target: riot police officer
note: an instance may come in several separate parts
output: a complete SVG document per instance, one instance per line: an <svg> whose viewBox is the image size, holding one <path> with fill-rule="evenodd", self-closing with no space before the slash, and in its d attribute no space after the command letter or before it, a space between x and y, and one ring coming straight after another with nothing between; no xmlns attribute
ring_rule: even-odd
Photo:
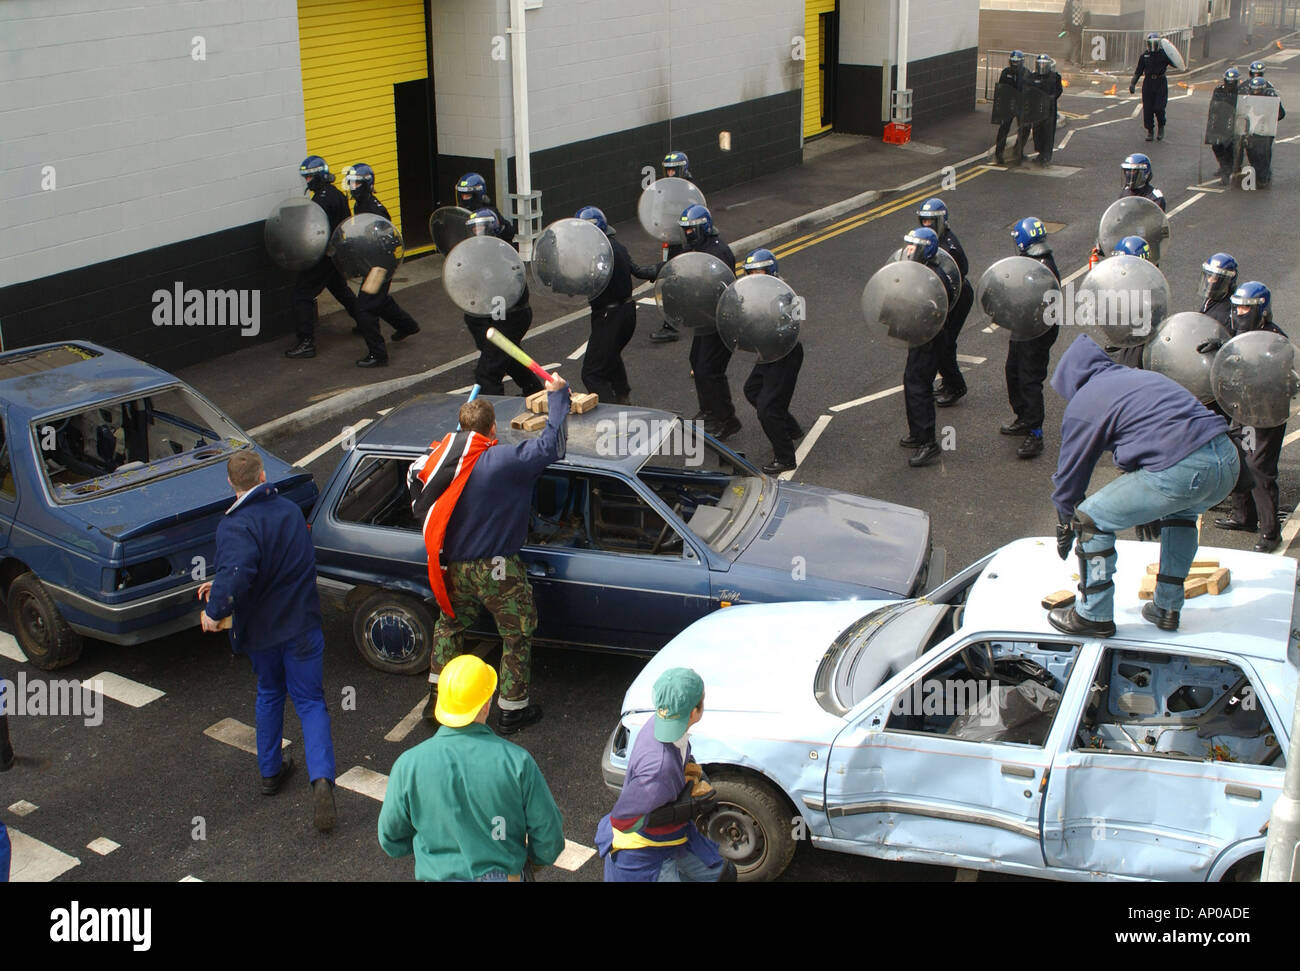
<svg viewBox="0 0 1300 971"><path fill-rule="evenodd" d="M1199 312L1211 317L1230 330L1232 311L1230 296L1233 292L1238 274L1238 264L1233 256L1223 251L1212 255L1202 266L1203 278L1200 291L1201 301Z"/></svg>
<svg viewBox="0 0 1300 971"><path fill-rule="evenodd" d="M1014 49L1009 56L1008 66L1002 70L998 83L1012 86L1021 94L1030 82L1029 74L1024 64L1024 53ZM999 165L1005 164L1004 159L1007 136L1013 121L1018 123L1018 118L1009 117L999 124L996 136L995 159ZM1030 127L1019 126L1017 138L1015 164L1019 164L1023 160L1025 143L1030 133Z"/></svg>
<svg viewBox="0 0 1300 971"><path fill-rule="evenodd" d="M357 296L356 311L357 331L366 343L367 356L356 362L357 366L366 368L388 365L388 352L378 323L382 319L394 328L393 341L400 341L420 331L418 324L390 295L391 273L386 273L381 284L372 293L367 290L368 283L364 280ZM344 175L344 185L352 195L354 215L373 214L392 222L389 212L374 194L374 170L364 162L346 168Z"/></svg>
<svg viewBox="0 0 1300 971"><path fill-rule="evenodd" d="M1264 77L1265 71L1265 64L1258 60L1251 63L1248 68L1248 81L1257 77Z"/></svg>
<svg viewBox="0 0 1300 971"><path fill-rule="evenodd" d="M789 407L804 358L802 342L797 342L791 351L780 359L769 362L757 362L745 382L743 389L746 398L755 409L762 428L773 448L773 461L761 467L766 474L775 475L796 468L794 443L805 436L803 430L791 413ZM745 274L767 274L779 277L779 263L770 250L760 248L753 251L746 257L743 267Z"/></svg>
<svg viewBox="0 0 1300 971"><path fill-rule="evenodd" d="M296 359L316 357L314 326L317 314L315 297L326 288L352 317L356 318L356 299L346 282L329 257L323 254L317 263L299 273L295 281L291 298L295 321L297 344L285 352L286 357ZM324 159L318 156L310 156L300 165L299 172L304 179L312 200L324 210L329 220L330 234L350 216L347 200L341 191L332 185L334 179Z"/></svg>
<svg viewBox="0 0 1300 971"><path fill-rule="evenodd" d="M912 468L926 466L942 453L935 434L935 399L931 387L939 367L942 346L945 340L945 331L941 332L925 344L909 348L903 381L905 409L909 428L909 435L898 442L901 447L915 450L908 462ZM935 260L940 246L938 234L931 227L920 227L907 234L899 258L922 263L936 272L945 282L945 288L951 296L957 292L955 280L948 281ZM954 310L958 301L953 299Z"/></svg>
<svg viewBox="0 0 1300 971"><path fill-rule="evenodd" d="M1038 54L1035 63L1035 72L1030 82L1045 93L1050 99L1050 107L1047 117L1033 126L1032 133L1039 166L1050 164L1052 158L1058 119L1057 103L1064 90L1061 75L1055 71L1055 63L1052 58L1045 54Z"/></svg>
<svg viewBox="0 0 1300 971"><path fill-rule="evenodd" d="M705 432L722 441L739 431L742 426L735 412L726 372L732 353L715 329L710 334L693 336L690 359L700 410L696 418L705 420ZM714 256L733 272L736 264L733 252L719 236L708 209L701 205L693 205L685 209L679 221L686 240L684 252L703 252Z"/></svg>
<svg viewBox="0 0 1300 971"><path fill-rule="evenodd" d="M1235 163L1235 138L1230 136L1228 141L1211 140L1211 148L1218 164L1218 173L1221 185L1228 186ZM1229 67L1224 73L1221 83L1215 87L1211 101L1220 101L1235 105L1240 79L1240 71L1235 67ZM1225 130L1219 137L1230 134Z"/></svg>
<svg viewBox="0 0 1300 971"><path fill-rule="evenodd" d="M475 370L475 380L484 395L504 395L504 376L508 374L513 378L525 396L542 389L543 385L530 369L516 361L486 338L486 330L493 328L518 345L531 325L532 315L528 289L525 284L521 297L506 313L505 320L496 320L489 316L464 315L465 323L480 354ZM501 236L503 231L495 211L490 207L485 207L473 213L467 223L473 235Z"/></svg>
<svg viewBox="0 0 1300 971"><path fill-rule="evenodd" d="M607 287L589 301L591 312L591 331L583 361L581 377L586 390L597 394L601 401L630 405L630 387L622 353L634 333L636 322L636 304L631 299L633 289L632 278L654 279L655 269L646 269L633 263L627 250L614 236L616 231L608 223L602 209L588 205L577 212L576 218L591 222L607 235L613 254L613 272Z"/></svg>
<svg viewBox="0 0 1300 971"><path fill-rule="evenodd" d="M1152 185L1153 168L1149 157L1141 153L1133 153L1125 158L1121 165L1121 169L1124 175L1124 188L1120 197L1137 196L1148 199L1158 205L1162 211L1167 211L1167 202L1163 192Z"/></svg>
<svg viewBox="0 0 1300 971"><path fill-rule="evenodd" d="M1259 532L1259 539L1254 548L1258 552L1273 552L1281 542L1278 515L1278 462L1285 434L1286 423L1270 428L1246 428L1234 420L1229 434L1242 441L1245 458L1253 477L1253 486L1249 489L1238 487L1231 495L1233 507L1230 517L1215 519L1215 526L1223 530ZM1270 291L1263 283L1252 281L1239 286L1231 297L1233 312L1231 329L1233 336L1257 330L1264 330L1286 336L1272 320ZM1218 347L1209 347L1208 351L1217 352Z"/></svg>
<svg viewBox="0 0 1300 971"><path fill-rule="evenodd" d="M690 171L690 162L686 153L678 151L669 151L661 162L665 178L681 178L691 182L694 178ZM659 330L648 335L651 341L659 343L669 342L678 340L680 335L676 327L664 319ZM683 252L683 248L680 244L663 242L661 253L661 261L666 262Z"/></svg>
<svg viewBox="0 0 1300 971"><path fill-rule="evenodd" d="M935 197L925 201L916 213L920 227L935 230L938 245L952 257L962 276L961 290L946 319L940 342L937 346L939 372L943 384L935 391L937 407L951 407L967 394L967 387L957 361L956 352L958 336L974 300L973 288L966 278L969 268L968 260L959 241L949 226L949 211L941 198Z"/></svg>
<svg viewBox="0 0 1300 971"><path fill-rule="evenodd" d="M506 219L487 194L487 188L484 177L471 171L458 180L454 188L457 204L472 213L476 213L484 209L490 209L495 218L497 228L491 233L513 245L516 237L516 227L514 223Z"/></svg>
<svg viewBox="0 0 1300 971"><path fill-rule="evenodd" d="M1244 140L1245 152L1255 173L1257 186L1261 187L1269 185L1271 180L1271 161L1275 136L1271 134L1248 134ZM1245 94L1256 97L1278 98L1277 117L1279 121L1285 118L1285 110L1276 89L1261 74L1248 81Z"/></svg>
<svg viewBox="0 0 1300 971"><path fill-rule="evenodd" d="M1146 141L1152 141L1154 127L1158 122L1158 138L1163 140L1166 126L1166 108L1168 100L1168 84L1165 72L1173 63L1163 48L1158 34L1152 32L1147 35L1146 42L1147 49L1141 54L1130 84L1130 94L1135 93L1138 78L1143 78L1142 102L1143 108L1143 124L1146 130Z"/></svg>
<svg viewBox="0 0 1300 971"><path fill-rule="evenodd" d="M1134 256L1154 263L1150 247L1146 240L1139 236L1126 236L1117 243L1111 255L1116 256L1125 255ZM1117 363L1136 369L1143 369L1143 358L1145 343L1133 346L1104 348Z"/></svg>
<svg viewBox="0 0 1300 971"><path fill-rule="evenodd" d="M1000 427L1000 434L1011 436L1025 435L1016 455L1022 459L1031 459L1041 454L1044 448L1042 430L1045 413L1042 385L1047 375L1050 351L1059 334L1059 325L1054 325L1048 332L1031 340L1009 341L1005 370L1008 398L1015 416L1013 421ZM1011 234L1019 254L1037 261L1050 271L1059 283L1060 275L1051 250L1046 241L1047 233L1045 226L1038 217L1026 217L1016 224Z"/></svg>
<svg viewBox="0 0 1300 971"><path fill-rule="evenodd" d="M690 181L695 180L689 168L690 162L686 153L678 151L671 151L665 155L662 164L665 178L678 177Z"/></svg>

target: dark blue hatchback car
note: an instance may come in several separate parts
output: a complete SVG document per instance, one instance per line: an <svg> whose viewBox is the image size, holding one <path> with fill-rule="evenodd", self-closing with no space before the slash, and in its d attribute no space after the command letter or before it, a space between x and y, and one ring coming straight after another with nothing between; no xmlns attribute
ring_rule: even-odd
<svg viewBox="0 0 1300 971"><path fill-rule="evenodd" d="M176 377L121 353L85 342L43 345L0 354L0 584L15 637L33 665L48 670L70 664L80 655L82 634L115 644L135 644L198 624L197 590L214 564L216 525L235 497L226 477L226 460L237 450L257 447L227 415ZM269 482L308 512L318 493L310 475L259 449Z"/></svg>
<svg viewBox="0 0 1300 971"><path fill-rule="evenodd" d="M528 540L521 554L528 568L539 614L536 640L605 650L652 653L704 614L731 604L796 600L900 598L916 595L942 578L941 554L932 561L929 517L919 510L813 486L777 481L668 412L603 403L588 413L568 417L566 455L543 474L534 493ZM345 598L359 652L371 666L394 673L416 673L428 667L436 605L431 600L423 539L411 513L405 477L410 463L455 426L461 397L428 394L400 406L363 433L328 482L311 517L320 584ZM521 398L494 398L500 442L507 445L533 434L508 427L524 405ZM486 612L471 630L491 636L496 632Z"/></svg>

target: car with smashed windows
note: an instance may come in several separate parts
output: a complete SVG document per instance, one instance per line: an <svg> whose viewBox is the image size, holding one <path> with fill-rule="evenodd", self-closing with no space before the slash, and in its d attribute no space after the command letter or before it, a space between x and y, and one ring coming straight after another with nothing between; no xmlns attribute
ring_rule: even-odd
<svg viewBox="0 0 1300 971"><path fill-rule="evenodd" d="M34 346L0 354L0 585L15 638L32 664L46 670L71 664L81 653L83 636L122 645L155 639L199 624L197 592L215 560L215 527L234 499L225 463L239 449L257 449L270 483L308 512L318 494L309 472L291 467L255 445L238 425L208 400L176 377L124 354L91 343L71 342Z"/></svg>
<svg viewBox="0 0 1300 971"><path fill-rule="evenodd" d="M585 414L568 416L566 453L543 473L535 488L526 544L522 551L538 610L537 641L614 651L652 653L700 617L730 604L793 599L895 599L918 594L942 574L942 552L932 551L929 516L919 510L828 489L770 478L739 455L668 412L602 403ZM310 519L321 589L337 594L350 617L357 649L370 666L396 674L427 670L436 611L428 582L427 556L419 524L412 517L406 474L412 462L455 427L463 397L434 394L407 401L359 435L325 487ZM510 422L524 407L523 399L493 397L499 440L504 448L541 433L511 429ZM493 637L492 618L484 611L470 631Z"/></svg>
<svg viewBox="0 0 1300 971"><path fill-rule="evenodd" d="M1117 634L1109 639L1070 636L1053 629L1039 600L1078 579L1057 557L1054 540L1028 538L989 554L923 598L877 603L789 603L737 607L703 618L660 651L631 685L601 761L606 784L621 787L632 741L653 716L652 685L667 667L691 666L705 681L704 716L690 731L691 750L719 794L715 810L697 822L748 880L773 879L785 871L802 836L816 847L871 857L1068 880L1229 880L1258 878L1270 811L1282 788L1298 671L1296 560L1280 556L1202 547L1197 558L1214 557L1231 572L1227 590L1186 600L1178 631L1163 632L1141 618L1138 589L1147 564L1159 558L1158 544L1119 542L1115 600Z"/></svg>

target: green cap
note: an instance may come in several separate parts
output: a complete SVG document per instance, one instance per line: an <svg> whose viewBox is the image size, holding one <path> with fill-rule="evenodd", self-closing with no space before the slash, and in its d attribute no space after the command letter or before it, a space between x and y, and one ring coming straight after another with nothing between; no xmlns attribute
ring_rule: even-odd
<svg viewBox="0 0 1300 971"><path fill-rule="evenodd" d="M704 695L704 683L698 674L690 668L679 667L667 670L656 680L653 691L653 701L656 708L655 737L660 742L670 743L678 741L687 731L691 712L702 702Z"/></svg>

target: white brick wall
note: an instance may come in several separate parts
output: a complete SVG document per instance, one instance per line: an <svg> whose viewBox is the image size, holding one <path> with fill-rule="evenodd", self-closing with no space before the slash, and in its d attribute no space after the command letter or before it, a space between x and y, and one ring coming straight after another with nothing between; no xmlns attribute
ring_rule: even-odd
<svg viewBox="0 0 1300 971"><path fill-rule="evenodd" d="M944 53L978 46L979 3L975 0L911 0L909 7L908 61L918 61ZM840 59L842 63L879 66L887 60L892 65L897 62L896 0L840 0L840 24L841 28Z"/></svg>
<svg viewBox="0 0 1300 971"><path fill-rule="evenodd" d="M264 219L275 203L302 189L295 169L305 153L296 0L53 0L8 0L0 5L0 165L5 184L0 213L0 286L41 277ZM56 167L57 190L41 191L42 166ZM191 58L191 38L206 38L206 61Z"/></svg>
<svg viewBox="0 0 1300 971"><path fill-rule="evenodd" d="M908 48L908 61L917 61L953 51L978 47L979 10L974 0L914 0L910 5Z"/></svg>
<svg viewBox="0 0 1300 971"><path fill-rule="evenodd" d="M432 23L431 28L438 143L438 150L444 154L491 158L495 149L513 143L511 113L511 67L508 28L508 0L433 0L431 7ZM493 37L504 37L504 60L493 60Z"/></svg>

